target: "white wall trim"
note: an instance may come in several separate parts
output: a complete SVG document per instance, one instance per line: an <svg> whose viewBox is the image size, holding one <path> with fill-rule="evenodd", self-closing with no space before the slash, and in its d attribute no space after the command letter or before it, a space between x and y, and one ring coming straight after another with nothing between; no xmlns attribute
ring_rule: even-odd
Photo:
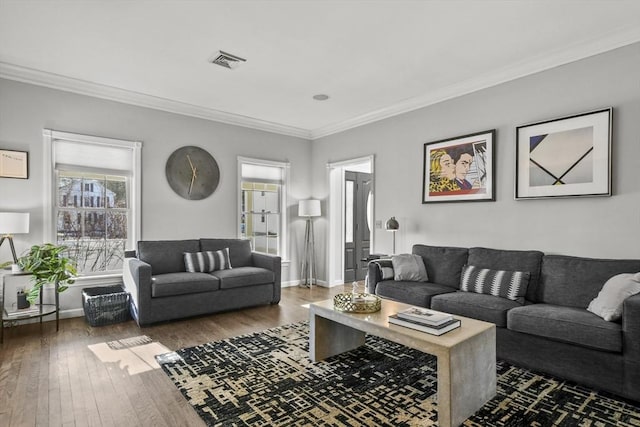
<svg viewBox="0 0 640 427"><path fill-rule="evenodd" d="M549 53L544 54L499 70L464 81L418 96L408 99L399 103L364 114L345 121L324 127L311 130L311 139L313 140L348 130L435 104L510 81L593 56L635 43L640 41L640 26L622 31L611 32L608 36L597 38Z"/></svg>
<svg viewBox="0 0 640 427"><path fill-rule="evenodd" d="M53 174L55 166L54 150L53 145L54 140L60 140L129 148L133 151L132 166L133 172L131 176L131 201L133 215L130 216L132 235L130 239L133 245L141 239L142 233L142 200L141 196L142 190L142 142L95 136L43 129L43 232L42 241L55 243L53 194L56 190L56 184Z"/></svg>
<svg viewBox="0 0 640 427"><path fill-rule="evenodd" d="M473 92L599 54L635 43L640 41L640 27L634 27L618 31L613 31L607 36L596 38L529 59L486 75L482 75L429 93L411 98L399 103L383 108L331 125L315 129L304 129L266 121L258 119L135 92L29 68L5 62L0 62L0 77L61 90L158 110L285 135L313 140L418 109Z"/></svg>
<svg viewBox="0 0 640 427"><path fill-rule="evenodd" d="M351 165L356 165L367 162L370 164L373 181L371 190L374 198L372 209L373 222L370 237L370 250L375 249L375 185L376 181L375 174L375 158L374 154L357 158L327 163L327 171L326 180L329 191L327 214L329 226L327 227L325 239L326 243L326 255L325 276L329 287L344 283L344 257L345 247L344 238L345 216L343 203L345 188L345 170Z"/></svg>
<svg viewBox="0 0 640 427"><path fill-rule="evenodd" d="M266 121L250 117L239 115L181 102L91 82L29 68L5 62L0 62L0 77L25 83L32 84L94 97L188 116L285 135L309 139L311 134L308 130Z"/></svg>
<svg viewBox="0 0 640 427"><path fill-rule="evenodd" d="M261 166L269 166L282 169L284 173L283 185L285 189L282 195L282 199L280 202L281 218L279 251L281 259L281 264L288 266L290 262L290 243L288 239L288 230L290 225L288 213L288 204L289 200L291 165L289 161L282 161L266 160L241 156L237 156L237 178L236 182L237 188L237 197L236 234L238 238L242 238L240 232L241 218L242 196L241 186L242 178L242 164L251 164Z"/></svg>

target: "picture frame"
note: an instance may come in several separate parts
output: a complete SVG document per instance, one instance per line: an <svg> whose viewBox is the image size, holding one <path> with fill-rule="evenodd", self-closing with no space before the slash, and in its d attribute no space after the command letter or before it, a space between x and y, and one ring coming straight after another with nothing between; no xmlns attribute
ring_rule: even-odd
<svg viewBox="0 0 640 427"><path fill-rule="evenodd" d="M29 174L28 161L28 152L24 151L4 150L0 150L0 177L5 178L28 179Z"/></svg>
<svg viewBox="0 0 640 427"><path fill-rule="evenodd" d="M611 196L611 139L612 107L544 121L518 126L516 130L516 161L515 200L547 198L578 197Z"/></svg>
<svg viewBox="0 0 640 427"><path fill-rule="evenodd" d="M423 170L422 203L486 201L495 201L495 169L494 165L496 129L425 143L423 154Z"/></svg>

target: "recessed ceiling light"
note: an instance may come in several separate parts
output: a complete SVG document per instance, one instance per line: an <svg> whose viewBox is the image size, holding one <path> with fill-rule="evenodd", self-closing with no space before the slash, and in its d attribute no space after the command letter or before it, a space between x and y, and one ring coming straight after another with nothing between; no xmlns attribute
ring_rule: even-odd
<svg viewBox="0 0 640 427"><path fill-rule="evenodd" d="M321 101L328 100L329 98L329 96L325 94L316 94L318 95L314 95L313 98L314 100Z"/></svg>

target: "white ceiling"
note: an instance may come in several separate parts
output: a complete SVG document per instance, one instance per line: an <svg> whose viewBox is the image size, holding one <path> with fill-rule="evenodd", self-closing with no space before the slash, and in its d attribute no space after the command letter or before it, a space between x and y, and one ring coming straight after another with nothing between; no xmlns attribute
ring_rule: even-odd
<svg viewBox="0 0 640 427"><path fill-rule="evenodd" d="M640 0L433 0L427 1L367 0L245 0L241 1L115 0L72 1L54 0L0 0L0 76L120 101L290 135L314 139L639 41L640 37ZM218 49L246 58L248 61L232 71L207 62ZM311 96L322 93L331 96L328 101L314 101Z"/></svg>

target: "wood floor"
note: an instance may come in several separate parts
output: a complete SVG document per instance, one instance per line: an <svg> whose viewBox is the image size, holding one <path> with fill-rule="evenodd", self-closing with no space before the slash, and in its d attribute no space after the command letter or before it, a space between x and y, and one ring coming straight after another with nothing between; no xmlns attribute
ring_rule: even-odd
<svg viewBox="0 0 640 427"><path fill-rule="evenodd" d="M312 289L293 287L282 289L282 299L279 305L266 306L166 323L140 329L134 321L99 327L90 327L83 318L64 319L60 321L60 331L56 333L55 322L45 322L41 331L38 324L27 324L5 329L4 343L0 348L0 427L29 426L204 426L202 421L164 373L154 365L153 354L138 354L137 349L151 347L150 352L162 353L162 345L170 351L308 319L308 310L302 305L315 301L326 299L344 289L339 287L329 289L318 287ZM154 346L140 346L122 350L113 350L106 343L144 335L154 340Z"/></svg>

